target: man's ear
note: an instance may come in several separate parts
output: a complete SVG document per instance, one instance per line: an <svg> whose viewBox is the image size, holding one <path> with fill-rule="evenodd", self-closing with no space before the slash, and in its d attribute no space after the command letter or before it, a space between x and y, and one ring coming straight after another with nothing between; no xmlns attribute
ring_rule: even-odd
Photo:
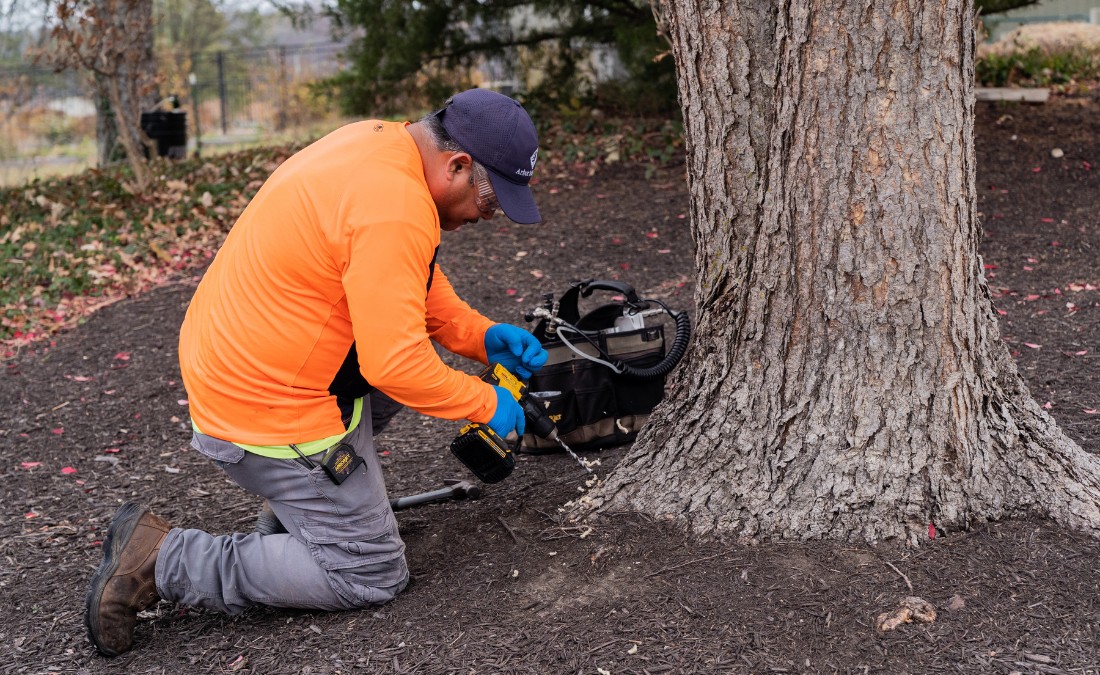
<svg viewBox="0 0 1100 675"><path fill-rule="evenodd" d="M447 162L447 173L449 178L455 178L467 175L471 168L472 164L472 157L467 153L460 151L451 155Z"/></svg>

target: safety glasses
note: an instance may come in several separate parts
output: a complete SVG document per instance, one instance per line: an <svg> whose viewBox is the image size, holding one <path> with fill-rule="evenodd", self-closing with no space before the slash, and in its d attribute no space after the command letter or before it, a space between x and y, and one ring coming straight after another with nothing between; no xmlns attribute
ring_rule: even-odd
<svg viewBox="0 0 1100 675"><path fill-rule="evenodd" d="M484 214L494 214L500 207L499 203L488 177L486 170L479 164L475 164L475 171L477 192L475 196L475 203L480 212Z"/></svg>

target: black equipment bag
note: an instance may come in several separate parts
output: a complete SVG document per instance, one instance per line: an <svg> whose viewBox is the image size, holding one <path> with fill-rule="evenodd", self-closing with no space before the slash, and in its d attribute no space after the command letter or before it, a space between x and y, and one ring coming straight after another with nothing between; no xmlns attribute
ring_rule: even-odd
<svg viewBox="0 0 1100 675"><path fill-rule="evenodd" d="M562 440L574 450L591 450L620 445L633 441L655 406L663 399L665 376L683 355L691 331L686 314L667 312L676 319L677 333L672 353L666 353L664 327L658 322L647 326L642 312L654 301L640 300L631 285L616 281L589 280L575 283L556 302L548 295L543 307L528 313L528 320L541 319L532 331L549 354L547 364L529 380L528 393L544 405ZM525 433L522 452L534 454L562 451L556 442ZM597 290L609 291L616 294L612 301L580 315L578 301L581 296L587 297Z"/></svg>

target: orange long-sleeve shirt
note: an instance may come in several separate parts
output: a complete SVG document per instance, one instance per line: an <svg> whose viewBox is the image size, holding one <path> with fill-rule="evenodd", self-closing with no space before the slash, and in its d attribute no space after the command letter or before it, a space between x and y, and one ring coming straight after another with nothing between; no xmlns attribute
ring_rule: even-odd
<svg viewBox="0 0 1100 675"><path fill-rule="evenodd" d="M452 352L485 362L484 333L492 323L460 299L434 261L441 234L438 214L425 181L419 152L404 123L366 121L345 126L299 152L274 171L239 218L198 287L181 328L179 358L194 424L206 434L242 444L273 445L306 442L342 433L355 400L374 387L421 413L444 418L488 422L497 404L492 387L443 363L430 341L434 340Z"/></svg>

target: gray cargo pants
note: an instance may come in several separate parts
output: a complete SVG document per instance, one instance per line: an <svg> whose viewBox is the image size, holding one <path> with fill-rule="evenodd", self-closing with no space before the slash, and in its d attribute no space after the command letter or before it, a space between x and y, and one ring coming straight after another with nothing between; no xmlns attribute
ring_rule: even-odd
<svg viewBox="0 0 1100 675"><path fill-rule="evenodd" d="M253 532L216 536L194 529L172 528L161 546L155 569L157 592L164 600L236 614L253 605L330 610L346 610L387 602L407 585L409 577L401 538L386 492L371 428L380 429L401 406L368 397L364 402L362 421L346 440L366 462L339 486L332 483L319 465L311 470L299 459L273 459L250 453L231 443L196 432L191 446L216 461L229 477L250 492L266 499L289 533L265 535ZM380 410L372 417L370 406L377 401ZM320 454L309 458L317 465Z"/></svg>

